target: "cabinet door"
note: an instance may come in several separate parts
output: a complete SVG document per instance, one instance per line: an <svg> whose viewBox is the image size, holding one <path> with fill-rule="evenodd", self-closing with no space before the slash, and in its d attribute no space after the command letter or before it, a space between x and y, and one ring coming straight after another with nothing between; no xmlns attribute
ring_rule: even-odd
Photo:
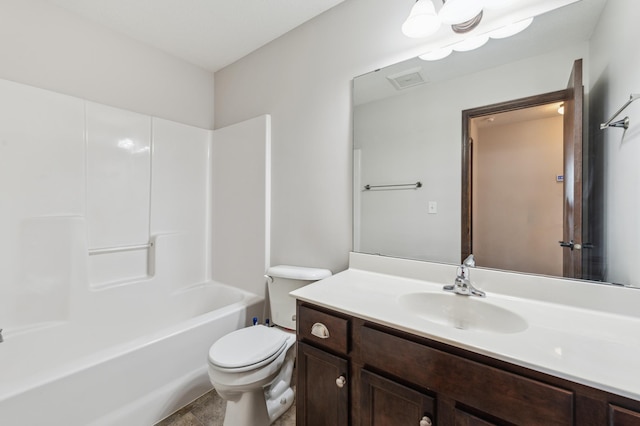
<svg viewBox="0 0 640 426"><path fill-rule="evenodd" d="M496 423L489 422L485 420L479 418L462 410L456 409L455 414L455 426L496 426Z"/></svg>
<svg viewBox="0 0 640 426"><path fill-rule="evenodd" d="M298 341L298 371L296 417L298 426L348 426L349 414L348 407L349 401L348 364L346 360Z"/></svg>
<svg viewBox="0 0 640 426"><path fill-rule="evenodd" d="M613 426L640 426L640 412L634 411L629 410L615 405L610 405L609 409L610 413L610 424Z"/></svg>
<svg viewBox="0 0 640 426"><path fill-rule="evenodd" d="M434 399L419 392L362 369L361 374L361 406L362 426L417 425L435 425L434 412Z"/></svg>

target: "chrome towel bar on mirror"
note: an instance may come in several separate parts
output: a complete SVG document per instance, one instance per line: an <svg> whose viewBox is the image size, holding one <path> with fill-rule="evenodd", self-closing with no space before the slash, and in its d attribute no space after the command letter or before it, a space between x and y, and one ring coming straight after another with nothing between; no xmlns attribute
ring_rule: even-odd
<svg viewBox="0 0 640 426"><path fill-rule="evenodd" d="M390 190L403 189L416 189L422 187L422 183L419 181L415 183L401 184L376 185L365 185L363 190L382 189Z"/></svg>
<svg viewBox="0 0 640 426"><path fill-rule="evenodd" d="M600 130L610 127L622 127L626 130L629 126L630 121L628 116L623 119L619 120L615 122L612 122L624 109L634 101L639 98L640 98L640 94L631 94L629 100L616 112L612 116L607 122L600 125Z"/></svg>

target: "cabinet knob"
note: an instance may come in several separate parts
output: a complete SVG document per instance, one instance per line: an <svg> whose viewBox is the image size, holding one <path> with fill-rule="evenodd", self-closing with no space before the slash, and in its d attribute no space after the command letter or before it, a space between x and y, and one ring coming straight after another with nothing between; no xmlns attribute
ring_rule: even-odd
<svg viewBox="0 0 640 426"><path fill-rule="evenodd" d="M336 380L336 384L338 388L343 388L346 383L346 379L345 377L341 375Z"/></svg>
<svg viewBox="0 0 640 426"><path fill-rule="evenodd" d="M433 423L432 422L430 418L426 416L423 416L419 423L419 426L432 426Z"/></svg>
<svg viewBox="0 0 640 426"><path fill-rule="evenodd" d="M311 330L311 334L317 337L322 339L326 339L330 337L329 331L327 327L324 324L320 323L314 323Z"/></svg>

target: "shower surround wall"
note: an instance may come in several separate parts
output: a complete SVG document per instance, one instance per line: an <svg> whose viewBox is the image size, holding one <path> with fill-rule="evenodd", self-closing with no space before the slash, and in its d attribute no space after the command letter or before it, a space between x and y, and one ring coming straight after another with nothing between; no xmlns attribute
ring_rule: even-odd
<svg viewBox="0 0 640 426"><path fill-rule="evenodd" d="M152 424L212 388L207 373L206 352L219 337L250 324L251 317L264 315L265 268L269 265L270 118L267 114L215 132L107 106L0 79L0 328L4 328L4 342L0 344L0 424L56 424L79 425ZM210 266L215 253L220 254L216 268Z"/></svg>
<svg viewBox="0 0 640 426"><path fill-rule="evenodd" d="M163 309L163 299L168 293L208 280L209 188L211 131L106 106L0 79L0 225L2 237L0 244L0 325L7 341L15 333L73 319L89 323L111 321L116 317L138 318L141 310ZM125 285L153 286L145 300L131 300L119 296L118 288ZM154 261L159 251L170 261L160 267ZM143 247L130 250L131 245Z"/></svg>

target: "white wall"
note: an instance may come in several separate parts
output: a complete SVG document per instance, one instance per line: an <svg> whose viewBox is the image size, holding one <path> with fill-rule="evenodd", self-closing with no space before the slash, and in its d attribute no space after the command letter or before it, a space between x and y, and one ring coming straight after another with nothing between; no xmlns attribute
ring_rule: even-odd
<svg viewBox="0 0 640 426"><path fill-rule="evenodd" d="M216 281L235 286L260 295L265 294L265 273L270 261L270 211L271 123L270 116L264 115L214 131L212 149L212 194L213 200L211 220L212 224L212 278Z"/></svg>
<svg viewBox="0 0 640 426"><path fill-rule="evenodd" d="M406 1L406 9L398 6L398 0L381 0L372 7L370 0L349 0L220 71L216 73L216 128L269 112L272 118L272 264L283 263L327 267L335 272L346 268L352 244L352 209L351 82L353 77L410 57L418 43L401 35L400 27L413 1ZM524 69L527 76L534 76L535 85L511 92L510 99L565 88L571 63L566 60L587 56L586 45L560 55L563 60L557 68L546 64L543 69ZM479 106L471 97L459 97L460 88L451 83L448 91L439 86L432 95L461 109ZM492 83L480 105L504 100L503 76L486 72L480 77ZM460 119L458 115L450 126L437 123L443 130L434 137L460 143ZM459 154L451 147L448 155L457 159L446 171L447 177L459 187ZM459 245L458 225L448 237ZM476 90L473 83L469 81L464 89ZM438 120L443 117L431 116L429 120Z"/></svg>
<svg viewBox="0 0 640 426"><path fill-rule="evenodd" d="M213 128L214 110L214 83L212 73L108 30L42 0L1 0L0 5L0 78L31 85L121 108L209 129Z"/></svg>
<svg viewBox="0 0 640 426"><path fill-rule="evenodd" d="M640 27L636 24L640 19L640 9L634 0L609 0L590 43L590 61L592 123L589 143L601 144L606 167L604 173L605 253L606 276L608 281L640 285L637 262L640 257L640 222L637 217L640 206L640 170L638 163L640 156L640 101L631 104L618 118L629 116L631 124L627 131L613 128L600 131L597 124L605 121L627 101L631 93L640 93L640 51L636 45L640 37Z"/></svg>

